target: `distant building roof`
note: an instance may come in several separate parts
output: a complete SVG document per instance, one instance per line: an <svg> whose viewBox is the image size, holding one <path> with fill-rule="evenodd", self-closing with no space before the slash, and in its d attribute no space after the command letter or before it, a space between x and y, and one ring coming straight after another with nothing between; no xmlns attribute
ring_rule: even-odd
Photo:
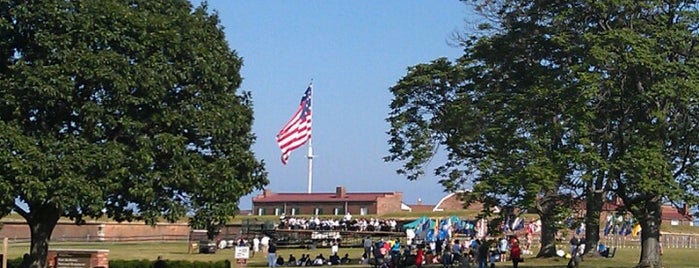
<svg viewBox="0 0 699 268"><path fill-rule="evenodd" d="M661 219L664 220L670 220L689 221L693 221L694 217L690 214L686 207L682 208L677 208L671 205L662 205L661 210L662 214L661 215Z"/></svg>
<svg viewBox="0 0 699 268"><path fill-rule="evenodd" d="M432 211L442 211L467 210L477 210L479 211L483 209L483 204L479 202L473 202L466 208L464 208L465 203L461 199L462 195L470 193L470 191L461 190L451 193L450 193L445 196L434 206L433 205Z"/></svg>
<svg viewBox="0 0 699 268"><path fill-rule="evenodd" d="M261 194L253 198L253 202L257 203L278 202L336 202L340 201L359 202L365 201L366 202L376 201L380 197L390 196L400 194L397 192L366 192L352 193L346 192L344 187L337 187L336 192L314 193L274 193L269 190L266 190Z"/></svg>

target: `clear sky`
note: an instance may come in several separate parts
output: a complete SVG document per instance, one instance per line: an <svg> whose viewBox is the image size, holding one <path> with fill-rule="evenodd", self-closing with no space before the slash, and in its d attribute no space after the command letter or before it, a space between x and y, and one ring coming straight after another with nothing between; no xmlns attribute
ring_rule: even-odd
<svg viewBox="0 0 699 268"><path fill-rule="evenodd" d="M252 92L255 117L253 130L258 139L253 149L258 159L265 160L270 182L267 188L275 192L307 192L307 145L292 152L288 165L282 165L275 136L297 108L302 95L312 78L314 83L313 110L313 145L314 155L312 192L334 192L337 186L345 186L348 192L402 191L404 203L415 204L420 197L424 204L435 204L446 194L431 172L419 181L409 181L395 172L400 163L386 163L381 159L388 154L388 124L385 119L388 115L392 95L388 89L407 73L407 67L442 57L454 59L462 54L462 49L453 45L452 34L473 28L471 7L456 0L356 0L275 1L209 0L209 10L218 12L229 44L244 60L242 90ZM241 209L250 209L252 204L251 200L259 191L241 199Z"/></svg>

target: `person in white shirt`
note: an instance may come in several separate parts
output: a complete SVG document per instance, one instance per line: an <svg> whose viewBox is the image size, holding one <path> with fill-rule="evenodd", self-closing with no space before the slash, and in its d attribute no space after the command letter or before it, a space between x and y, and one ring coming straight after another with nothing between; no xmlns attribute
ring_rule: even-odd
<svg viewBox="0 0 699 268"><path fill-rule="evenodd" d="M288 220L289 229L297 229L297 219L293 217Z"/></svg>
<svg viewBox="0 0 699 268"><path fill-rule="evenodd" d="M330 256L338 254L339 249L339 245L337 241L333 241L331 248L331 254Z"/></svg>
<svg viewBox="0 0 699 268"><path fill-rule="evenodd" d="M509 247L508 243L509 244L508 240L504 237L503 237L499 240L498 249L499 253L500 251L500 261L502 262L506 262L507 260L507 252Z"/></svg>
<svg viewBox="0 0 699 268"><path fill-rule="evenodd" d="M261 240L260 238L261 251L266 255L269 247L270 238L266 235L264 235Z"/></svg>
<svg viewBox="0 0 699 268"><path fill-rule="evenodd" d="M256 253L260 251L260 240L256 235L253 240L253 254L252 254L254 257L255 253Z"/></svg>

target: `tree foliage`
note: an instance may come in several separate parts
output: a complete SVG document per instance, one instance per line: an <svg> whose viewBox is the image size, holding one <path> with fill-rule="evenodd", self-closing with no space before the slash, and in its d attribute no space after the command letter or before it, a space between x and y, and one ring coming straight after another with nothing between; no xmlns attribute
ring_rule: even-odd
<svg viewBox="0 0 699 268"><path fill-rule="evenodd" d="M194 8L185 0L166 1L162 0L134 1L117 0L97 1L27 1L1 0L0 5L0 51L3 55L0 66L0 133L0 215L15 211L26 219L32 232L31 256L35 266L43 267L51 231L59 217L70 217L80 224L87 217L107 216L119 221L142 220L149 224L162 220L173 221L188 214L196 221L221 224L237 212L239 198L267 184L264 163L257 160L250 149L256 138L251 132L253 116L250 92L236 92L241 83L240 70L243 60L227 45L217 14L210 14L205 6Z"/></svg>
<svg viewBox="0 0 699 268"><path fill-rule="evenodd" d="M698 17L696 1L526 1L503 0L499 1L468 1L489 20L480 28L488 31L484 34L467 36L461 39L465 54L453 64L443 59L409 68L408 74L391 89L395 97L391 105L390 154L385 160L405 162L400 172L414 180L421 175L439 147L447 151L447 160L434 171L449 191L473 184L476 198L490 202L538 209L540 214L560 215L559 207L573 208L570 196L584 195L590 198L621 197L625 208L642 224L642 252L639 266L660 267L660 257L656 251L660 224L660 205L665 202L697 204L698 119L699 73L696 56ZM588 203L594 210L601 202ZM587 221L600 220L592 215Z"/></svg>

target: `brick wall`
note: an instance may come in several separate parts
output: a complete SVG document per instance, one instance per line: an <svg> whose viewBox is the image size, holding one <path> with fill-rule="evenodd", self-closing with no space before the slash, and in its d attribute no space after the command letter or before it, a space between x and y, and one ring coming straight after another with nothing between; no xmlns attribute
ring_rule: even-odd
<svg viewBox="0 0 699 268"><path fill-rule="evenodd" d="M376 215L382 215L388 213L401 211L402 197L402 193L395 193L393 194L388 194L382 197L377 197L377 208Z"/></svg>
<svg viewBox="0 0 699 268"><path fill-rule="evenodd" d="M190 229L188 225L184 223L166 223L158 224L154 227L141 223L119 223L89 222L82 225L77 225L72 222L62 221L57 224L51 236L51 241L123 241L138 240L142 241L149 240L182 240L188 237ZM0 237L7 237L11 240L20 240L27 241L31 239L29 227L25 222L15 221L3 221L3 226L0 230Z"/></svg>
<svg viewBox="0 0 699 268"><path fill-rule="evenodd" d="M366 208L367 210L367 214L376 214L377 212L377 203L373 202L356 202L348 204L348 210L352 216L361 216L361 212L360 214L362 208Z"/></svg>
<svg viewBox="0 0 699 268"><path fill-rule="evenodd" d="M376 203L372 202L327 202L308 204L309 203L287 202L282 202L278 203L266 203L256 204L252 215L258 215L257 209L261 208L265 210L264 215L274 215L275 211L275 208L279 208L280 215L282 213L288 216L293 214L291 209L298 209L297 215L314 215L315 209L319 207L322 211L321 215L334 215L335 208L340 208L342 213L339 215L343 215L348 211L353 215L360 215L360 211L363 207L367 209L367 214L376 214L377 209Z"/></svg>
<svg viewBox="0 0 699 268"><path fill-rule="evenodd" d="M159 223L152 227L141 222L139 223L110 223L104 224L104 228L105 240L112 241L125 241L137 239L138 240L173 240L185 238L188 236L190 229L189 225L185 223Z"/></svg>

